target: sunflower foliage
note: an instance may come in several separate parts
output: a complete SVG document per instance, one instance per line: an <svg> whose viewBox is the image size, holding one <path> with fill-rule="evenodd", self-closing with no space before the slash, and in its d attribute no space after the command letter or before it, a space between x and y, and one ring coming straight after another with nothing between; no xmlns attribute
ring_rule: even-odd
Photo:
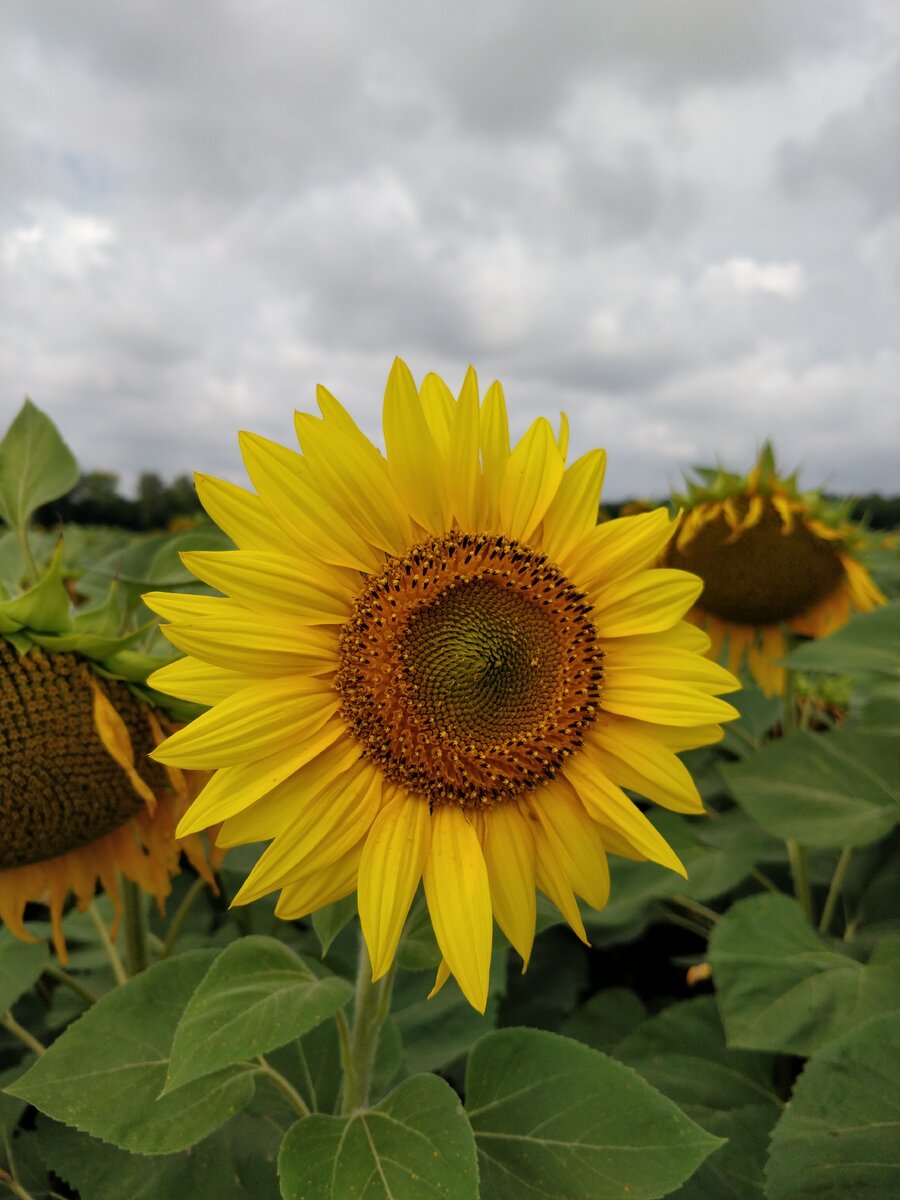
<svg viewBox="0 0 900 1200"><path fill-rule="evenodd" d="M0 928L0 1192L29 1200L169 1200L184 1196L241 1200L625 1200L807 1200L841 1196L893 1200L900 1176L896 1137L900 998L900 802L896 753L900 731L900 601L895 599L789 651L787 696L767 696L747 678L722 739L682 754L706 811L648 810L645 819L686 869L686 878L644 856L611 854L609 901L598 909L581 902L566 923L539 880L534 942L526 974L518 951L496 929L482 1014L452 978L427 998L445 957L422 884L415 891L388 972L373 986L352 891L299 918L278 916L275 894L233 907L265 844L232 843L218 869L218 895L182 868L162 909L141 903L136 915L148 958L142 969L117 974L135 930L114 927L112 902L100 893L89 912L70 907L62 921L69 959L63 968L48 948L49 926L37 904L26 915L30 943ZM116 636L137 637L108 656L104 670L125 680L164 648L141 593L214 598L180 563L230 544L208 529L172 538L126 538L113 530L68 529L60 552L55 535L29 527L30 512L72 486L74 461L49 419L27 404L0 445L0 574L3 578L0 637L34 633L36 583L51 577L78 597L74 609L51 611L46 638L96 637L77 613L103 607L117 578ZM897 564L879 580L890 595Z"/></svg>

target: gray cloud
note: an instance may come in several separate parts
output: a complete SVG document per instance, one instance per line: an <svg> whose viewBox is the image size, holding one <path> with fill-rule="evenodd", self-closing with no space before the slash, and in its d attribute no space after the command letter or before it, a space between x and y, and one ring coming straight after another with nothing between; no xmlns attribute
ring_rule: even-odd
<svg viewBox="0 0 900 1200"><path fill-rule="evenodd" d="M887 449L898 432L896 328L900 277L898 186L891 139L898 89L885 47L897 41L889 0L730 4L715 0L526 6L498 0L452 8L391 0L379 7L199 0L189 6L138 0L127 6L11 0L1 17L5 174L15 182L0 201L0 426L27 392L57 420L84 465L172 474L194 468L241 478L234 433L245 426L290 442L292 407L311 405L317 380L343 397L374 437L389 361L400 352L419 376L435 368L455 387L472 360L483 382L503 379L516 431L541 412L570 411L573 451L606 444L611 494L660 494L690 463L722 457L743 468L766 435L775 437L786 463L805 462L810 483L829 475L835 488L898 487Z"/></svg>

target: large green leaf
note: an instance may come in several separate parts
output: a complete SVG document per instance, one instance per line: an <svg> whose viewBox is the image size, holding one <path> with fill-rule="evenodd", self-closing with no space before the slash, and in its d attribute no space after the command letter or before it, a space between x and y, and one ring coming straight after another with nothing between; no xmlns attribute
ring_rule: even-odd
<svg viewBox="0 0 900 1200"><path fill-rule="evenodd" d="M807 924L798 905L788 897L768 894L752 897L738 903L715 925L708 947L718 1002L729 1046L809 1055L853 1025L900 1005L900 938L884 938L866 965L834 949Z"/></svg>
<svg viewBox="0 0 900 1200"><path fill-rule="evenodd" d="M863 675L876 674L897 677L900 673L900 599L866 614L856 616L844 627L828 637L811 641L790 653L784 661L792 668L801 671L824 671L858 678Z"/></svg>
<svg viewBox="0 0 900 1200"><path fill-rule="evenodd" d="M316 978L295 953L273 937L249 936L236 941L222 951L190 999L179 1022L172 1045L165 1092L174 1091L193 1080L274 1049L306 1033L350 1002L352 986L338 977Z"/></svg>
<svg viewBox="0 0 900 1200"><path fill-rule="evenodd" d="M47 947L44 943L32 944L23 942L16 938L6 929L0 929L0 1017L8 1010L12 1005L40 976L49 959Z"/></svg>
<svg viewBox="0 0 900 1200"><path fill-rule="evenodd" d="M404 1081L375 1107L344 1117L315 1115L298 1121L285 1137L278 1161L283 1200L438 1200L477 1200L479 1193L475 1148L471 1129L455 1093L446 1082L433 1075L420 1075Z"/></svg>
<svg viewBox="0 0 900 1200"><path fill-rule="evenodd" d="M165 1154L186 1148L205 1137L245 1105L253 1093L252 1075L238 1068L228 1068L187 1085L174 1094L159 1096L165 1082L175 1027L190 998L209 968L213 953L194 951L163 961L106 995L68 1028L40 1059L7 1090L13 1095L26 1099L47 1115L122 1148L146 1154Z"/></svg>
<svg viewBox="0 0 900 1200"><path fill-rule="evenodd" d="M41 505L61 496L77 484L79 476L76 460L49 418L27 399L0 442L0 516L14 529L23 529L33 511Z"/></svg>
<svg viewBox="0 0 900 1200"><path fill-rule="evenodd" d="M798 1081L790 1103L773 1132L768 1173L768 1200L894 1200L900 1193L900 1047L896 1012L868 1021L813 1056Z"/></svg>
<svg viewBox="0 0 900 1200"><path fill-rule="evenodd" d="M549 1032L507 1028L488 1035L477 1043L470 1054L466 1078L466 1105L478 1148L483 1196L496 1200L646 1200L665 1195L686 1180L722 1141L704 1131L634 1071L592 1049Z"/></svg>
<svg viewBox="0 0 900 1200"><path fill-rule="evenodd" d="M714 997L705 996L671 1006L642 1024L616 1048L615 1056L632 1067L712 1134L729 1139L726 1146L702 1164L696 1173L674 1195L680 1200L752 1200L763 1193L768 1134L779 1114L780 1105L770 1083L773 1056L727 1048Z"/></svg>
<svg viewBox="0 0 900 1200"><path fill-rule="evenodd" d="M266 1116L244 1112L238 1114L197 1146L176 1153L149 1157L122 1150L63 1125L40 1119L39 1138L46 1163L87 1200L245 1200L279 1200L275 1163L282 1133L277 1123Z"/></svg>
<svg viewBox="0 0 900 1200"><path fill-rule="evenodd" d="M739 803L764 828L786 840L792 839L816 847L862 846L881 837L900 821L900 756L896 737L859 730L843 730L828 734L798 732L768 746L746 760L723 768L723 772Z"/></svg>

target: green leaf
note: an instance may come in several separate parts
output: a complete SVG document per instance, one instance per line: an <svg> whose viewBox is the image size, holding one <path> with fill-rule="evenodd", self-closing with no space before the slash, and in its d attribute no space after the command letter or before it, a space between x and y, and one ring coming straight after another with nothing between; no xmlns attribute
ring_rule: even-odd
<svg viewBox="0 0 900 1200"><path fill-rule="evenodd" d="M166 1094L217 1070L255 1057L303 1035L345 1006L352 997L352 985L338 977L316 978L294 952L272 937L247 936L224 948L190 999L179 1022L172 1046L165 1090Z"/></svg>
<svg viewBox="0 0 900 1200"><path fill-rule="evenodd" d="M862 709L860 720L867 732L876 732L895 737L900 736L900 682L886 681L871 689L868 694Z"/></svg>
<svg viewBox="0 0 900 1200"><path fill-rule="evenodd" d="M46 571L38 582L27 591L0 604L0 618L8 630L10 620L19 628L26 626L30 629L56 634L71 629L70 599L62 580L61 565L61 547L58 547Z"/></svg>
<svg viewBox="0 0 900 1200"><path fill-rule="evenodd" d="M326 956L330 947L337 936L357 914L357 898L355 892L312 913L312 926L320 942L322 957Z"/></svg>
<svg viewBox="0 0 900 1200"><path fill-rule="evenodd" d="M853 1030L815 1055L799 1078L790 1103L773 1132L768 1173L768 1200L894 1200L900 1193L900 1126L900 1045L897 1038L897 1013L876 1018Z"/></svg>
<svg viewBox="0 0 900 1200"><path fill-rule="evenodd" d="M632 1070L587 1047L549 1032L508 1028L489 1035L477 1043L470 1054L466 1079L466 1104L478 1148L483 1196L496 1200L623 1200L650 1200L667 1194L689 1177L710 1153L723 1143L708 1134Z"/></svg>
<svg viewBox="0 0 900 1200"><path fill-rule="evenodd" d="M868 674L886 675L896 677L900 674L900 599L866 614L856 616L841 629L828 637L812 641L791 652L784 661L792 669L803 671L823 671L851 676L855 679Z"/></svg>
<svg viewBox="0 0 900 1200"><path fill-rule="evenodd" d="M635 992L623 987L614 987L596 992L562 1024L560 1032L567 1037L574 1039L605 1053L612 1053L619 1042L645 1020L646 1012L643 1002Z"/></svg>
<svg viewBox="0 0 900 1200"><path fill-rule="evenodd" d="M405 1080L379 1104L346 1117L311 1116L298 1122L287 1134L278 1160L283 1200L445 1200L477 1200L479 1194L475 1147L470 1126L453 1089L435 1075L422 1075Z"/></svg>
<svg viewBox="0 0 900 1200"><path fill-rule="evenodd" d="M779 697L766 697L759 687L746 687L731 697L730 701L740 714L739 719L728 723L724 728L722 747L742 758L757 749L763 742L767 734L781 718L783 705Z"/></svg>
<svg viewBox="0 0 900 1200"><path fill-rule="evenodd" d="M31 944L23 942L4 929L0 929L0 1016L7 1011L20 996L29 989L40 976L49 959L48 947L43 943Z"/></svg>
<svg viewBox="0 0 900 1200"><path fill-rule="evenodd" d="M720 1011L730 1046L808 1055L852 1026L900 1004L900 938L884 938L867 965L834 950L806 922L798 905L787 896L758 895L737 903L715 926L708 945Z"/></svg>
<svg viewBox="0 0 900 1200"><path fill-rule="evenodd" d="M217 1200L280 1200L274 1163L283 1132L276 1123L262 1115L245 1112L239 1114L197 1146L174 1154L149 1157L122 1150L42 1117L37 1128L45 1160L56 1174L90 1200L153 1200L208 1197Z"/></svg>
<svg viewBox="0 0 900 1200"><path fill-rule="evenodd" d="M723 773L741 806L763 827L779 837L818 847L862 846L883 836L900 820L900 763L897 738L861 730L843 730L828 734L798 732L769 745L746 760L723 768Z"/></svg>
<svg viewBox="0 0 900 1200"><path fill-rule="evenodd" d="M49 1116L120 1147L144 1154L164 1154L187 1148L208 1135L247 1103L254 1091L251 1074L229 1068L187 1085L174 1095L159 1096L165 1082L174 1031L187 1002L209 968L213 954L196 950L162 961L105 996L73 1023L36 1063L8 1089L11 1094L27 1100Z"/></svg>
<svg viewBox="0 0 900 1200"><path fill-rule="evenodd" d="M771 1085L773 1056L727 1048L714 997L704 996L671 1006L648 1020L617 1046L616 1057L631 1066L710 1133L728 1139L720 1151L705 1161L690 1179L673 1195L682 1200L757 1200L763 1193L768 1135L781 1110Z"/></svg>
<svg viewBox="0 0 900 1200"><path fill-rule="evenodd" d="M23 531L32 512L40 506L65 494L78 482L79 474L76 460L51 420L27 398L0 443L0 516L14 529Z"/></svg>

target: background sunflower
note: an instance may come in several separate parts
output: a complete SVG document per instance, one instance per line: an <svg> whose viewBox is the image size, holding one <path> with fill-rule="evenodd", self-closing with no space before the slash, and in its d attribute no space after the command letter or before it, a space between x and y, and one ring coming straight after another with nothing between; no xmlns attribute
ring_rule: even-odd
<svg viewBox="0 0 900 1200"><path fill-rule="evenodd" d="M863 542L860 530L846 519L846 506L829 505L818 492L799 493L795 475L782 478L778 473L772 447L766 442L753 469L745 477L718 470L698 469L699 482L688 480L688 494L673 497L682 510L677 537L667 546L661 561L667 566L692 571L704 581L703 593L687 617L711 636L710 656L717 658L725 647L729 669L737 673L743 661L768 696L783 692L786 674L780 663L788 648L786 632L817 639L842 627L854 612L866 613L886 601L861 560Z"/></svg>

